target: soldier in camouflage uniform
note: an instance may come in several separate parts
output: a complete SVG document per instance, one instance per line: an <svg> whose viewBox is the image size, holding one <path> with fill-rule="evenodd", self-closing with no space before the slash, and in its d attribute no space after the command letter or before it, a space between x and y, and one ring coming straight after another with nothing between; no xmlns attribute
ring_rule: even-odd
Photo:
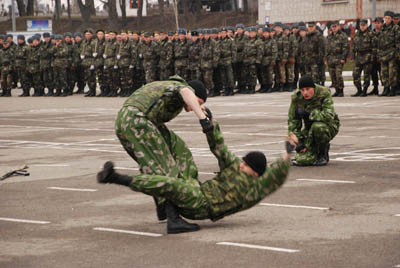
<svg viewBox="0 0 400 268"><path fill-rule="evenodd" d="M245 44L243 52L243 78L245 76L247 89L244 93L247 94L255 94L255 89L257 82L257 72L256 68L257 60L257 55L259 55L260 51L259 47L257 43L257 29L254 27L249 27L249 38Z"/></svg>
<svg viewBox="0 0 400 268"><path fill-rule="evenodd" d="M307 43L306 42L307 28L304 26L299 26L299 32L298 51L298 56L296 60L296 61L298 65L300 75L302 76L306 74L305 67L305 63L304 65L305 59L305 48Z"/></svg>
<svg viewBox="0 0 400 268"><path fill-rule="evenodd" d="M382 80L384 87L384 92L379 96L395 96L396 78L398 72L396 64L397 59L400 57L400 31L399 26L393 23L393 19L394 13L391 11L387 11L384 13L385 17L384 18L385 22L380 33L378 43L378 59L381 64L381 72Z"/></svg>
<svg viewBox="0 0 400 268"><path fill-rule="evenodd" d="M397 84L395 88L395 93L396 95L400 95L400 56L398 57L397 58ZM399 27L399 32L400 30L400 13L395 13L393 16L393 23ZM399 33L400 35L400 32Z"/></svg>
<svg viewBox="0 0 400 268"><path fill-rule="evenodd" d="M366 94L368 95L379 95L379 81L381 76L381 72L380 63L378 60L377 52L374 56L372 64L372 71L371 76L373 83L374 89L370 92ZM377 48L379 37L383 24L383 18L379 17L377 17L374 21L374 27L376 29L373 30L374 42L375 47Z"/></svg>
<svg viewBox="0 0 400 268"><path fill-rule="evenodd" d="M141 45L141 40L140 42L139 36L137 32L134 32L130 38L132 48L131 51L132 52L131 59L132 59L131 63L133 66L132 77L133 83L132 87L131 92L133 92L139 88L144 84L143 78L144 74L143 69L143 63L142 56L140 53L139 49Z"/></svg>
<svg viewBox="0 0 400 268"><path fill-rule="evenodd" d="M70 86L68 83L68 72L70 69L70 60L69 60L71 53L72 47L67 44L63 41L63 36L59 35L55 36L56 44L52 47L51 52L54 58L53 59L51 67L53 68L54 72L54 84L56 89L55 96L68 96L70 91Z"/></svg>
<svg viewBox="0 0 400 268"><path fill-rule="evenodd" d="M325 48L324 49L325 43L324 38L321 34L316 28L315 22L308 22L308 31L306 41L304 48L304 65L306 73L312 76L314 82L320 85L321 81L319 71L319 64L322 58L324 60Z"/></svg>
<svg viewBox="0 0 400 268"><path fill-rule="evenodd" d="M160 59L159 63L160 67L160 80L166 80L171 76L173 75L173 70L174 46L173 42L169 40L167 35L163 32L161 32L160 35L160 46L159 44Z"/></svg>
<svg viewBox="0 0 400 268"><path fill-rule="evenodd" d="M217 64L219 56L218 48L215 42L211 37L211 29L205 29L204 40L202 41L202 45L200 57L200 64L204 83L208 92L208 97L214 97L213 71Z"/></svg>
<svg viewBox="0 0 400 268"><path fill-rule="evenodd" d="M156 72L156 59L158 51L158 46L155 42L151 40L151 33L147 32L144 35L144 42L141 44L139 52L142 55L143 59L143 65L146 79L146 83L149 83L155 81L156 77L155 78Z"/></svg>
<svg viewBox="0 0 400 268"><path fill-rule="evenodd" d="M10 42L6 39L4 39L3 43L3 47L0 51L1 76L1 84L2 92L1 96L4 97L11 97L12 79L12 71L14 70L15 66L15 61L14 52L10 47Z"/></svg>
<svg viewBox="0 0 400 268"><path fill-rule="evenodd" d="M333 97L339 96L343 96L344 83L342 74L344 65L346 61L348 55L349 47L349 43L347 39L347 35L340 30L338 21L336 21L331 24L331 28L332 32L327 39L326 58L326 64L329 69L329 73L332 81L332 85L336 91L333 95Z"/></svg>
<svg viewBox="0 0 400 268"><path fill-rule="evenodd" d="M120 82L121 88L120 97L126 97L130 95L130 90L132 86L133 81L132 80L132 75L133 65L131 65L132 48L131 43L128 39L128 35L124 32L120 34L122 39L118 45L118 51L117 56L118 64L120 75Z"/></svg>
<svg viewBox="0 0 400 268"><path fill-rule="evenodd" d="M96 97L96 85L97 87L96 78L96 71L95 64L93 56L94 51L93 48L93 33L94 33L92 29L88 29L84 31L85 40L82 43L80 50L80 57L82 61L82 64L84 72L84 77L85 81L89 88L89 90L85 96L86 97Z"/></svg>
<svg viewBox="0 0 400 268"><path fill-rule="evenodd" d="M372 64L374 57L375 59L376 50L373 33L368 29L368 20L364 19L360 21L360 30L356 34L353 41L352 50L352 58L354 59L355 63L353 71L353 82L357 89L356 93L351 96L356 97L360 96L364 97L367 96L367 90L370 84L370 79L372 68ZM364 72L364 80L363 89L361 83L361 73Z"/></svg>
<svg viewBox="0 0 400 268"><path fill-rule="evenodd" d="M289 47L288 52L288 60L285 67L286 75L286 83L283 88L287 91L292 91L296 89L297 88L294 82L295 76L295 61L298 51L298 43L295 35L290 33L290 28L289 26L285 26L284 31L284 33L288 38Z"/></svg>
<svg viewBox="0 0 400 268"><path fill-rule="evenodd" d="M32 39L32 46L30 50L29 51L27 60L28 72L30 73L32 81L32 85L34 89L34 95L32 96L40 96L40 92L41 93L44 91L43 86L40 69L41 70L40 62L41 60L40 39L38 36L33 36Z"/></svg>
<svg viewBox="0 0 400 268"><path fill-rule="evenodd" d="M224 92L224 96L229 96L234 95L233 89L234 83L232 66L232 62L236 62L236 51L233 40L227 36L227 27L222 27L220 32L219 49L220 56L219 57L219 66L222 85Z"/></svg>
<svg viewBox="0 0 400 268"><path fill-rule="evenodd" d="M334 110L334 106L329 89L319 85L315 85L310 75L301 76L299 83L299 89L292 96L288 116L288 131L289 135L288 139L291 144L296 147L295 164L301 166L307 166L311 165L322 166L327 165L329 161L329 150L330 146L329 142L337 135L340 125L339 119Z"/></svg>
<svg viewBox="0 0 400 268"><path fill-rule="evenodd" d="M44 33L43 36L44 42L40 47L40 71L42 74L43 88L43 92L38 92L39 97L44 95L44 90L45 86L48 90L48 94L47 92L46 96L53 96L53 92L54 86L53 82L54 80L53 75L53 71L51 67L51 63L53 55L52 56L51 52L53 45L51 41L51 38L50 33Z"/></svg>
<svg viewBox="0 0 400 268"><path fill-rule="evenodd" d="M244 34L244 25L242 24L237 24L236 27L236 34L234 38L234 46L236 50L236 60L233 65L233 69L235 81L237 83L238 89L238 93L243 93L245 90L245 77L243 77L243 52L245 44L247 40L246 36Z"/></svg>
<svg viewBox="0 0 400 268"><path fill-rule="evenodd" d="M95 68L98 82L99 84L100 90L100 94L96 96L102 97L105 96L106 92L107 83L105 79L104 70L104 58L103 58L105 46L105 34L104 30L98 29L96 32L96 37L93 41L92 43L93 49L92 47L93 55L92 53Z"/></svg>
<svg viewBox="0 0 400 268"><path fill-rule="evenodd" d="M283 34L283 27L282 23L278 22L275 25L274 30L275 28L275 33L274 38L277 44L278 50L278 55L276 64L275 69L275 91L282 91L284 90L284 86L286 82L286 65L289 55L289 40L287 36Z"/></svg>
<svg viewBox="0 0 400 268"><path fill-rule="evenodd" d="M195 30L191 31L192 42L190 46L189 47L188 53L189 65L189 70L190 80L200 80L201 78L201 72L200 59L202 46L201 42L199 38L199 31Z"/></svg>
<svg viewBox="0 0 400 268"><path fill-rule="evenodd" d="M198 179L198 171L190 151L185 144L183 140L172 131L168 129L165 123L173 119L181 112L184 107L186 111L194 111L197 117L201 120L200 123L212 127L199 106L205 102L207 97L204 85L200 81L189 82L191 86L178 76L172 76L170 80L154 82L145 85L131 95L125 103L123 107L118 114L116 122L116 133L121 143L130 156L139 164L141 173L162 175L192 179ZM160 219L164 218L162 208L158 215ZM159 200L160 205L164 200Z"/></svg>
<svg viewBox="0 0 400 268"><path fill-rule="evenodd" d="M105 87L105 91L104 96L111 97L116 97L117 95L119 80L118 72L117 57L119 45L116 41L116 33L112 31L109 34L109 40L105 41L104 55L103 53L104 63L104 71Z"/></svg>
<svg viewBox="0 0 400 268"><path fill-rule="evenodd" d="M13 40L13 35L11 34L7 34L6 37L9 43L9 48L14 55L17 46ZM11 71L12 79L12 88L17 88L18 79L19 79L17 71L13 70Z"/></svg>
<svg viewBox="0 0 400 268"><path fill-rule="evenodd" d="M18 96L22 97L26 96L30 96L30 86L29 81L26 70L27 68L27 64L26 62L28 54L29 47L26 44L24 35L19 35L18 38L18 46L16 50L15 51L15 67L17 72L20 79L22 90L23 88L23 93Z"/></svg>
<svg viewBox="0 0 400 268"><path fill-rule="evenodd" d="M84 92L85 85L84 76L84 72L80 56L80 51L82 44L82 33L78 32L77 32L73 34L74 40L74 45L72 54L74 64L71 67L71 83L73 83L70 88L74 88L76 83L78 90L74 93L77 94L83 94Z"/></svg>
<svg viewBox="0 0 400 268"><path fill-rule="evenodd" d="M174 50L175 62L175 74L180 76L186 80L188 79L188 72L187 68L188 64L188 53L189 47L191 42L186 38L186 29L179 29L178 32L179 39L175 42Z"/></svg>
<svg viewBox="0 0 400 268"><path fill-rule="evenodd" d="M73 35L72 33L68 32L64 34L64 45L66 46L66 50L68 50L68 54L67 59L68 57L67 68L67 76L66 81L67 79L68 88L64 91L63 95L64 95L68 96L73 95L74 85L75 87L74 77L72 74L73 69L77 68L76 67L76 59L74 56L75 51L75 47L72 41Z"/></svg>
<svg viewBox="0 0 400 268"><path fill-rule="evenodd" d="M178 216L180 215L191 220L202 220L209 219L216 221L228 216L250 208L256 205L264 198L277 190L286 180L290 166L289 161L289 155L285 154L273 163L271 167L267 168L265 155L261 152L251 152L241 159L230 151L225 144L218 122L214 122L215 126L214 130L206 133L208 143L211 151L219 161L219 171L215 177L202 183L193 179L182 179L177 177L154 175L138 175L132 176L120 175L114 171L112 162L107 162L104 166L104 170L98 173L97 179L99 183L114 183L127 186L134 190L157 198L162 197L168 200L166 205L167 223L167 234L196 231L201 228L196 225L189 224Z"/></svg>
<svg viewBox="0 0 400 268"><path fill-rule="evenodd" d="M278 56L278 49L276 41L271 37L270 33L272 32L271 28L263 27L263 37L260 50L261 57L260 61L262 66L262 74L261 87L258 93L268 93L272 92L273 76L274 69L276 60Z"/></svg>

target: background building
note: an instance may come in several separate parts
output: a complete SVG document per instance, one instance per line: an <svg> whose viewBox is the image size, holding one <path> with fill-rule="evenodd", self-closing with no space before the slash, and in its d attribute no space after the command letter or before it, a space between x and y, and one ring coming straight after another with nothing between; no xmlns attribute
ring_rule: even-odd
<svg viewBox="0 0 400 268"><path fill-rule="evenodd" d="M301 21L319 21L344 20L353 20L359 18L372 18L373 10L373 0L259 0L259 7L258 18L260 24L267 23L272 23L278 21L285 23L291 23ZM384 11L389 10L396 12L400 12L400 0L376 0L376 16L383 16Z"/></svg>

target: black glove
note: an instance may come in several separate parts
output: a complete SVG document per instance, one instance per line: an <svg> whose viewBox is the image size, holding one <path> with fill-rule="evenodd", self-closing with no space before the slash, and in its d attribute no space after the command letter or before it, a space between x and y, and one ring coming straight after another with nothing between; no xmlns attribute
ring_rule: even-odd
<svg viewBox="0 0 400 268"><path fill-rule="evenodd" d="M296 109L296 113L298 116L299 117L303 119L308 120L310 115L310 112L307 110L301 107L300 107Z"/></svg>
<svg viewBox="0 0 400 268"><path fill-rule="evenodd" d="M203 130L203 133L208 133L213 131L214 127L215 126L211 123L210 119L206 117L205 119L200 119L199 121Z"/></svg>
<svg viewBox="0 0 400 268"><path fill-rule="evenodd" d="M306 147L303 141L300 140L295 149L297 153L300 153L303 149L307 148Z"/></svg>
<svg viewBox="0 0 400 268"><path fill-rule="evenodd" d="M287 153L289 154L293 152L295 148L295 146L294 146L288 141L286 141L285 144L285 148Z"/></svg>
<svg viewBox="0 0 400 268"><path fill-rule="evenodd" d="M212 119L212 114L209 108L205 107L205 113L209 120L211 121Z"/></svg>

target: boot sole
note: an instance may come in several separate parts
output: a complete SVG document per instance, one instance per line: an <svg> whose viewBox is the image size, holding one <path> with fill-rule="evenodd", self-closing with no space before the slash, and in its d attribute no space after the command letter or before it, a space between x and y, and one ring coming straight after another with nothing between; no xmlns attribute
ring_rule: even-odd
<svg viewBox="0 0 400 268"><path fill-rule="evenodd" d="M200 227L196 228L198 229L187 230L189 229L183 229L171 230L167 230L167 233L170 234L176 234L183 233L192 232L199 231L200 229Z"/></svg>

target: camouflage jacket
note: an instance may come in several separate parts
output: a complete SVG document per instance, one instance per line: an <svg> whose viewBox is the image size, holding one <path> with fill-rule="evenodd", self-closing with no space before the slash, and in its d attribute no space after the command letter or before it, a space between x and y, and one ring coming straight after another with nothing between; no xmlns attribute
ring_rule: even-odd
<svg viewBox="0 0 400 268"><path fill-rule="evenodd" d="M366 32L358 31L353 40L352 49L352 59L354 59L357 65L358 64L362 64L369 63L375 58L376 52L376 45L374 41L374 37L373 33L369 30L364 31Z"/></svg>
<svg viewBox="0 0 400 268"><path fill-rule="evenodd" d="M162 81L158 81L146 84L136 91L128 98L124 104L124 107L131 106L138 108L146 117L149 120L158 126L170 121L178 115L182 110L184 106L184 102L180 92L181 89L187 87L191 89L188 85L185 80L178 76L172 76L172 80Z"/></svg>
<svg viewBox="0 0 400 268"><path fill-rule="evenodd" d="M290 167L289 163L280 158L274 162L265 172L262 176L258 177L246 174L240 170L240 164L242 160L231 152L225 144L218 122L214 121L214 131L207 134L207 138L210 149L218 160L219 168L219 172L216 177L201 184L201 189L208 203L208 208L211 220L216 221L224 217L250 208L256 205L264 198L278 189L286 180Z"/></svg>
<svg viewBox="0 0 400 268"><path fill-rule="evenodd" d="M296 57L298 53L298 42L295 35L293 34L289 34L288 36L289 46L288 57Z"/></svg>
<svg viewBox="0 0 400 268"><path fill-rule="evenodd" d="M90 39L92 40L83 40L80 48L80 52L81 64L82 66L87 68L94 64L93 52L94 54L93 45L94 39Z"/></svg>
<svg viewBox="0 0 400 268"><path fill-rule="evenodd" d="M54 57L52 64L52 67L57 68L66 69L64 68L69 68L71 63L70 61L70 57L72 53L72 46L69 45L64 42L62 42L58 47L54 46L53 45L52 51L51 51Z"/></svg>
<svg viewBox="0 0 400 268"><path fill-rule="evenodd" d="M202 45L200 40L198 39L189 46L188 54L189 64L189 69L195 69L198 67L200 67L200 60Z"/></svg>
<svg viewBox="0 0 400 268"><path fill-rule="evenodd" d="M102 67L104 64L104 60L103 56L105 48L105 40L102 40L94 39L92 43L91 42L92 47L93 55L92 53L94 64L94 66L97 68L102 68Z"/></svg>
<svg viewBox="0 0 400 268"><path fill-rule="evenodd" d="M103 56L104 62L104 67L106 68L110 68L115 66L116 64L117 66L117 55L118 43L115 41L117 40L110 40L105 42L104 52Z"/></svg>
<svg viewBox="0 0 400 268"><path fill-rule="evenodd" d="M0 51L0 56L1 72L7 73L12 71L14 69L15 65L15 60L14 51L9 47L7 48L2 48Z"/></svg>
<svg viewBox="0 0 400 268"><path fill-rule="evenodd" d="M152 66L154 67L156 62L158 51L158 46L156 42L152 41L151 41L147 44L146 42L142 42L142 43L139 49L141 56L142 54L143 62L143 66Z"/></svg>
<svg viewBox="0 0 400 268"><path fill-rule="evenodd" d="M246 43L243 52L243 62L245 65L249 65L256 64L257 54L258 56L259 50L257 44L257 39L255 38L249 38Z"/></svg>
<svg viewBox="0 0 400 268"><path fill-rule="evenodd" d="M143 65L139 49L141 44L140 40L134 41L135 40L131 41L131 54L132 52L131 59L131 64L137 69L143 69Z"/></svg>
<svg viewBox="0 0 400 268"><path fill-rule="evenodd" d="M200 57L201 68L204 69L211 69L216 68L219 60L219 50L215 42L215 41L210 38L209 40L204 39L202 42L201 52Z"/></svg>
<svg viewBox="0 0 400 268"><path fill-rule="evenodd" d="M219 59L219 65L227 66L233 64L231 63L236 61L236 51L233 40L228 37L225 38L220 40L218 45L219 45L220 56Z"/></svg>
<svg viewBox="0 0 400 268"><path fill-rule="evenodd" d="M390 61L392 59L396 57L399 58L400 56L400 30L398 25L396 25L392 22L389 26L385 24L383 26L379 35L378 43L377 48L378 46L378 55L379 61L384 62Z"/></svg>
<svg viewBox="0 0 400 268"><path fill-rule="evenodd" d="M119 67L122 68L129 68L129 67L131 64L132 53L131 50L132 49L131 42L129 41L122 41L119 43L117 43L117 62Z"/></svg>
<svg viewBox="0 0 400 268"><path fill-rule="evenodd" d="M51 52L54 45L50 42L46 43L44 41L40 47L40 68L42 69L46 69L51 67L51 63L53 56Z"/></svg>
<svg viewBox="0 0 400 268"><path fill-rule="evenodd" d="M304 46L304 59L303 57L304 62L302 63L310 65L319 64L324 57L325 55L325 44L324 37L317 30L315 31L307 34Z"/></svg>
<svg viewBox="0 0 400 268"><path fill-rule="evenodd" d="M75 43L73 49L72 55L73 59L72 62L73 62L72 66L77 67L81 65L80 51L82 43L83 42L78 42L80 43Z"/></svg>
<svg viewBox="0 0 400 268"><path fill-rule="evenodd" d="M18 45L14 53L15 55L15 67L18 69L26 70L26 62L29 50L29 46L24 43L23 45Z"/></svg>
<svg viewBox="0 0 400 268"><path fill-rule="evenodd" d="M301 36L298 42L298 57L297 55L296 62L299 64L304 64L305 60L305 55L306 37L301 39Z"/></svg>
<svg viewBox="0 0 400 268"><path fill-rule="evenodd" d="M160 58L159 65L160 63L160 68L165 69L163 68L168 68L172 66L173 66L174 60L174 44L170 41L167 39L168 40L161 41L160 44L159 48Z"/></svg>
<svg viewBox="0 0 400 268"><path fill-rule="evenodd" d="M329 89L319 85L316 85L315 92L314 96L311 99L307 100L303 97L300 90L297 90L291 97L291 102L288 114L288 133L293 133L300 139L307 137L310 128L313 122L321 122L326 124L330 128L336 129L338 131L340 124L339 118L335 112L334 108L334 104ZM299 108L310 112L309 118L300 118L297 112Z"/></svg>
<svg viewBox="0 0 400 268"><path fill-rule="evenodd" d="M243 52L245 44L247 41L248 40L244 34L240 35L236 35L234 39L234 46L236 50L236 62L243 62Z"/></svg>
<svg viewBox="0 0 400 268"><path fill-rule="evenodd" d="M342 60L346 61L349 51L349 44L347 35L343 32L342 31L338 31L335 35L333 32L327 37L328 43L327 41L326 54L326 59L329 65L338 64L339 64L341 60Z"/></svg>
<svg viewBox="0 0 400 268"><path fill-rule="evenodd" d="M276 41L272 38L267 38L263 43L263 52L261 61L262 65L267 66L268 66L272 63L276 63L275 62L278 56L278 50Z"/></svg>
<svg viewBox="0 0 400 268"><path fill-rule="evenodd" d="M40 56L41 54L40 47L39 45L37 46L32 46L29 50L28 56L27 59L27 64L29 73L35 73L40 72L41 69L40 64Z"/></svg>
<svg viewBox="0 0 400 268"><path fill-rule="evenodd" d="M190 43L189 41L185 39L183 42L179 40L175 42L174 51L175 61L175 65L180 66L187 66L188 56L188 52Z"/></svg>
<svg viewBox="0 0 400 268"><path fill-rule="evenodd" d="M288 59L289 55L289 46L290 46L288 37L282 33L280 35L276 34L275 33L274 38L277 44L278 50L278 55L277 60L280 61L283 59Z"/></svg>

